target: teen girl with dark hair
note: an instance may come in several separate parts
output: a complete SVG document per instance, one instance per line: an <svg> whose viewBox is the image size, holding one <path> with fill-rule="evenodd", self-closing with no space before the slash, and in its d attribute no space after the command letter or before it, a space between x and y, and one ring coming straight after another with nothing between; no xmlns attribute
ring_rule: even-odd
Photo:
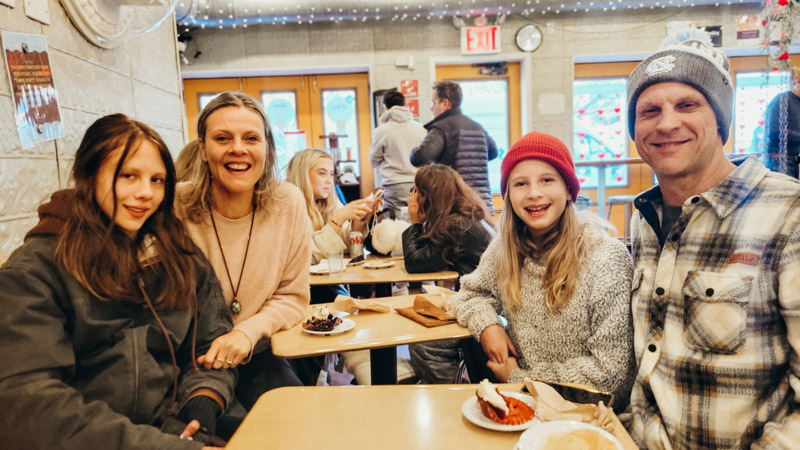
<svg viewBox="0 0 800 450"><path fill-rule="evenodd" d="M462 275L470 273L478 266L481 256L494 236L485 202L472 188L468 186L454 169L441 164L432 164L421 167L416 174L414 185L409 196L408 209L411 226L403 232L403 253L406 270L411 273L420 273L453 270ZM455 380L458 362L458 351L462 344L462 340L447 340L431 343L409 345L411 364L422 383L451 383ZM481 360L478 349L464 349L477 360Z"/></svg>
<svg viewBox="0 0 800 450"><path fill-rule="evenodd" d="M232 370L209 371L197 366L196 357L206 352L213 340L232 328L215 274L172 211L176 180L171 157L161 138L150 127L117 114L98 119L87 131L77 151L72 173L75 188L56 192L48 203L39 208L40 222L27 234L24 245L15 251L0 270L0 300L4 311L0 318L0 400L4 446L11 448L95 448L102 443L105 448L199 448L202 444L163 433L157 428L168 415L175 414L188 424L182 435L191 435L202 425L213 431L219 416L232 398L236 375Z"/></svg>

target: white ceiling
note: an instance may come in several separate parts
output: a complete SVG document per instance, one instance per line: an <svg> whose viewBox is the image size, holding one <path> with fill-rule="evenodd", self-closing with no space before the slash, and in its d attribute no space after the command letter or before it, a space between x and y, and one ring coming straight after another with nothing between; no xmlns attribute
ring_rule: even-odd
<svg viewBox="0 0 800 450"><path fill-rule="evenodd" d="M529 16L568 13L587 13L595 11L680 8L702 5L761 4L763 0L325 0L177 0L176 17L179 25L196 26L217 26L222 27L249 26L266 23L311 23L347 21L416 20L450 20L454 16L496 15L514 13Z"/></svg>

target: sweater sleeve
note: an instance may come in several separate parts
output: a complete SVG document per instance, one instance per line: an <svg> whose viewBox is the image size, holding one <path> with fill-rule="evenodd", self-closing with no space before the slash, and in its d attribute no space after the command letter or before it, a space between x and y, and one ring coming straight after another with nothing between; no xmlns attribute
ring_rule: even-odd
<svg viewBox="0 0 800 450"><path fill-rule="evenodd" d="M468 328L476 339L480 340L481 333L489 326L497 324L502 326L499 316L502 306L497 281L497 265L500 255L500 239L495 239L488 247L475 271L461 278L461 288L453 302L453 306L459 324Z"/></svg>
<svg viewBox="0 0 800 450"><path fill-rule="evenodd" d="M343 251L347 249L345 242L340 234L342 230L338 233L333 228L330 224L325 224L321 229L312 233L311 238L311 264L318 264L321 260L326 258L326 253L334 251ZM349 222L347 222L340 228L349 230Z"/></svg>
<svg viewBox="0 0 800 450"><path fill-rule="evenodd" d="M255 343L264 338L268 338L277 331L289 328L302 320L310 302L309 279L310 275L309 270L311 258L311 242L306 207L299 191L296 187L292 186L285 193L289 198L281 208L279 215L283 221L277 230L273 231L288 240L287 253L281 257L281 265L266 269L275 271L280 279L276 290L264 302L254 315L238 323L234 328L242 331Z"/></svg>
<svg viewBox="0 0 800 450"><path fill-rule="evenodd" d="M589 298L591 312L590 319L593 330L586 345L591 355L570 358L560 362L556 361L535 364L529 368L515 370L510 374L508 382L522 382L525 377L585 384L606 391L615 393L620 401L626 403L633 380L634 364L632 345L633 334L630 301L630 291L633 269L631 258L625 247L612 239L606 238L594 255L583 264L583 268L590 268L592 274L591 281L587 285L592 289Z"/></svg>
<svg viewBox="0 0 800 450"><path fill-rule="evenodd" d="M203 444L164 434L154 426L134 424L126 415L115 412L107 403L100 400L89 401L67 382L76 371L76 360L72 338L68 331L68 318L58 301L65 294L61 289L63 283L52 262L29 252L23 246L0 270L0 300L4 306L0 318L0 384L0 424L4 448L96 448L100 445L110 448L199 449Z"/></svg>
<svg viewBox="0 0 800 450"><path fill-rule="evenodd" d="M374 130L373 135L373 140L370 149L369 154L370 162L373 168L379 168L382 163L384 159L384 154L385 150L383 133L381 132L380 127Z"/></svg>

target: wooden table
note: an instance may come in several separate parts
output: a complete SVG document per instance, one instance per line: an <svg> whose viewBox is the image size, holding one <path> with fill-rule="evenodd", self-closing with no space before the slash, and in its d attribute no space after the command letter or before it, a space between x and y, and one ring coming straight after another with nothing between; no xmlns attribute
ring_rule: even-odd
<svg viewBox="0 0 800 450"><path fill-rule="evenodd" d="M338 335L326 336L311 335L302 331L302 325L298 324L287 330L279 331L271 336L272 351L276 356L291 358L321 355L366 349L370 349L372 384L397 384L396 363L396 346L401 345L457 338L471 337L469 330L455 323L438 327L428 328L394 312L380 313L365 311L359 311L346 317L355 321L356 325L354 329ZM375 298L373 300L392 304L396 308L412 306L415 295ZM441 295L421 294L437 304L442 304Z"/></svg>
<svg viewBox="0 0 800 450"><path fill-rule="evenodd" d="M454 271L444 271L428 273L410 273L406 271L403 256L393 257L379 257L370 255L366 261L391 261L395 263L392 267L381 269L369 269L363 263L355 266L347 266L343 272L335 274L310 275L310 286L342 284L376 284L376 297L391 297L391 283L400 282L439 281L455 281L458 277L458 273Z"/></svg>
<svg viewBox="0 0 800 450"><path fill-rule="evenodd" d="M397 386L357 386L285 387L268 391L256 403L225 449L310 449L315 450L358 449L512 449L522 432L498 432L478 427L462 416L461 407L465 400L475 395L476 385L401 385ZM520 391L522 384L498 385L503 390Z"/></svg>
<svg viewBox="0 0 800 450"><path fill-rule="evenodd" d="M578 161L574 163L576 167L598 167L598 182L597 193L598 215L603 218L606 218L606 210L605 204L606 200L605 171L608 166L640 164L645 162L640 158L630 158L626 159L617 159L590 161Z"/></svg>

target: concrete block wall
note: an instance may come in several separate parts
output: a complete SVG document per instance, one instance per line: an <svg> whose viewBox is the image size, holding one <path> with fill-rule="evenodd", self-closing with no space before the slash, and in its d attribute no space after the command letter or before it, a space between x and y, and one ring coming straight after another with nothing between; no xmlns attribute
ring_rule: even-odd
<svg viewBox="0 0 800 450"><path fill-rule="evenodd" d="M758 14L761 8L757 5L723 5L715 6L635 10L522 16L512 14L502 26L502 53L498 55L460 57L460 34L448 19L392 21L388 19L377 21L332 23L259 25L246 28L195 30L186 52L191 65L181 67L184 75L189 77L211 71L223 71L233 76L252 73L313 73L333 68L368 66L372 91L399 85L401 79L419 80L420 119L424 123L432 118L429 108L435 64L462 62L466 64L491 60L523 60L527 62L523 82L524 131L539 130L553 134L571 143L572 124L571 105L574 56L651 52L655 51L666 33L666 22L690 20L699 25L723 25L723 46L736 47L735 21L740 14ZM533 53L524 53L518 50L514 42L516 31L525 24L535 22L543 32L543 45ZM559 92L565 96L566 110L561 114L542 114L539 108L539 95ZM410 56L415 60L414 70L395 66L395 58ZM191 59L197 50L203 52L199 58Z"/></svg>
<svg viewBox="0 0 800 450"><path fill-rule="evenodd" d="M184 144L182 89L177 59L175 24L168 20L161 27L146 35L135 37L114 50L103 50L88 42L73 25L59 1L49 0L50 25L44 25L25 16L22 2L18 1L14 9L0 4L0 30L45 35L49 49L49 55L59 99L64 131L62 138L37 145L29 149L22 149L14 126L13 103L4 62L0 63L0 200L0 262L4 261L22 242L24 235L37 221L36 208L54 191L67 187L75 151L87 127L95 120L103 115L120 112L148 124L161 134L175 156Z"/></svg>

